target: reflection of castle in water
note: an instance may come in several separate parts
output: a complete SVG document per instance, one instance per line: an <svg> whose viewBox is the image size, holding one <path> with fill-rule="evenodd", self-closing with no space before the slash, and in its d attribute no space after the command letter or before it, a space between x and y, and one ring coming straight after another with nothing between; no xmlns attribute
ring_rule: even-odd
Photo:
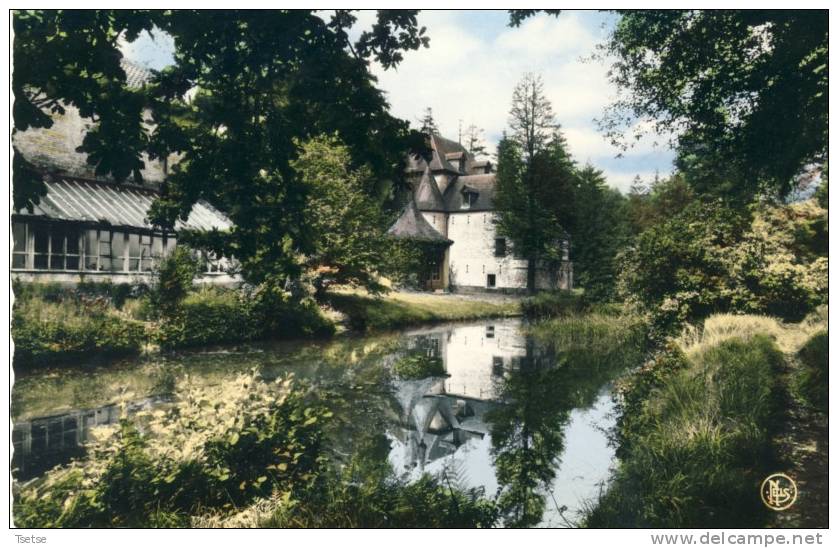
<svg viewBox="0 0 838 548"><path fill-rule="evenodd" d="M527 355L526 339L518 330L519 323L513 320L481 325L455 326L435 331L429 330L413 333L408 343L408 349L441 359L448 377L398 381L396 385L396 397L402 409L401 421L393 433L394 450L390 457L398 469L424 469L425 465L452 454L469 441L483 439L490 431L484 415L499 403L498 385L507 372L518 368Z"/></svg>

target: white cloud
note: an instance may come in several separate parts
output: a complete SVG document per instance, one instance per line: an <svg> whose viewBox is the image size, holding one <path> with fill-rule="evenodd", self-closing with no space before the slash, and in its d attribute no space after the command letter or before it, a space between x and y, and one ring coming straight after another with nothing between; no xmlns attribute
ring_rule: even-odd
<svg viewBox="0 0 838 548"><path fill-rule="evenodd" d="M607 66L598 61L582 60L592 54L604 31L574 12L563 12L558 18L542 15L528 19L518 28L507 28L504 12L488 22L486 17L471 21L472 13L431 11L420 13L419 23L426 26L431 48L405 53L405 59L396 70L384 71L377 67L373 69L391 104L394 115L411 121L415 126L425 107L431 107L442 133L456 139L460 122L464 128L472 123L483 128L490 147L494 147L506 127L513 88L525 71L542 74L547 96L552 102L557 119L562 125L572 153L582 163L589 161L605 171L612 186L627 190L634 176L653 177L656 168L663 174L671 169L671 153L654 145L654 138L645 137L624 153L625 160L614 159L620 152L597 130L594 119L602 116L604 108L616 98L616 91L607 79Z"/></svg>
<svg viewBox="0 0 838 548"><path fill-rule="evenodd" d="M650 179L657 168L662 174L671 171L672 152L654 145L656 140L652 133L635 143L619 161L614 158L620 152L598 132L594 121L616 97L616 90L606 78L607 66L599 61L586 61L606 32L598 23L613 23L613 17L597 14L563 11L559 17L540 15L527 19L519 28L508 28L507 12L427 10L419 13L419 24L427 27L431 48L406 52L402 63L395 69L385 71L378 66L371 67L388 99L393 114L415 125L426 107L431 107L442 133L456 139L459 126L474 124L484 129L486 139L492 150L506 127L513 88L525 71L542 74L547 96L552 102L557 119L562 126L572 152L579 162L589 161L607 173L611 185L626 190L636 174ZM158 68L170 56L171 46L145 38L123 46L127 56ZM375 11L363 10L355 13L358 21L350 34L355 38L375 22ZM665 145L668 139L657 137L658 144Z"/></svg>
<svg viewBox="0 0 838 548"><path fill-rule="evenodd" d="M595 159L606 157L614 157L621 151L615 147L600 133L590 127L574 126L576 127L563 127L562 131L568 142L569 147L572 154L578 161L583 162L590 161L594 163Z"/></svg>
<svg viewBox="0 0 838 548"><path fill-rule="evenodd" d="M536 57L552 57L570 54L578 55L587 53L596 42L597 38L581 24L576 14L572 13L564 13L559 18L543 15L527 19L520 27L510 29L498 36L495 45L498 49L517 55Z"/></svg>
<svg viewBox="0 0 838 548"><path fill-rule="evenodd" d="M159 70L173 63L174 39L168 34L156 29L153 34L143 31L135 41L129 42L121 37L119 41L119 48L125 57L153 69Z"/></svg>

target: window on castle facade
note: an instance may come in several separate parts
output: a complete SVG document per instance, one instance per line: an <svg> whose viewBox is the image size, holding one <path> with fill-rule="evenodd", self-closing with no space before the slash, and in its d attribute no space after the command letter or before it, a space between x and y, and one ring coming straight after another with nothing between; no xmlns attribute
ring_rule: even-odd
<svg viewBox="0 0 838 548"><path fill-rule="evenodd" d="M464 192L461 207L461 209L470 209L476 204L477 200L478 194L474 192Z"/></svg>

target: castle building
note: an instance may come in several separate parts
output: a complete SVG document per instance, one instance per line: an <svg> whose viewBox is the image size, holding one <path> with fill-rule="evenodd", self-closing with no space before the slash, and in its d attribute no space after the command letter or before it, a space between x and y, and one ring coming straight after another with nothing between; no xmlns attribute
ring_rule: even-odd
<svg viewBox="0 0 838 548"><path fill-rule="evenodd" d="M46 128L31 128L13 135L14 150L34 166L41 175L47 191L33 207L14 212L11 217L13 240L11 271L13 279L24 281L46 281L72 284L83 280L136 283L149 282L153 266L176 246L178 232L182 230L202 231L229 230L233 225L225 215L202 199L196 203L186 221L179 221L173 230L162 230L151 225L147 218L149 208L167 174L167 162L143 158L142 184L119 183L96 175L84 154L77 151L93 121L81 116L74 106L64 105L64 114L53 113L53 126ZM231 261L201 253L202 271L198 283L234 283L237 277L230 274ZM151 78L151 72L123 59L128 86L140 87Z"/></svg>
<svg viewBox="0 0 838 548"><path fill-rule="evenodd" d="M477 159L457 142L433 134L429 136L432 155L430 162L422 158L409 158L407 169L413 188L412 197L400 216L387 231L393 237L418 241L428 244L433 250L426 270L420 273L420 286L427 290L520 292L527 289L528 260L515 253L513 243L496 231L497 215L493 205L496 176L489 161ZM569 246L566 240L562 242L563 260L553 263L542 261L536 264L536 289L573 289L573 270L569 255Z"/></svg>

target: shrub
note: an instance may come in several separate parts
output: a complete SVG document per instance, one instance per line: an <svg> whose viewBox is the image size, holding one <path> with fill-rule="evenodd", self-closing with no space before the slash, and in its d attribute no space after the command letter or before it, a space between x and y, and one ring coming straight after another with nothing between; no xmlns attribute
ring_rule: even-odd
<svg viewBox="0 0 838 548"><path fill-rule="evenodd" d="M44 477L22 488L14 507L15 523L21 527L142 527L186 524L189 516L200 511L228 511L277 490L291 492L306 485L321 464L321 422L329 417L328 411L306 405L300 393L292 391L289 379L271 383L262 382L258 377L243 375L219 387L201 388L187 382L178 387L179 406L175 409L154 411L134 419L143 423L142 434L134 422L124 420L115 428L98 430L99 439L89 448L89 458L51 471Z"/></svg>
<svg viewBox="0 0 838 548"><path fill-rule="evenodd" d="M138 353L147 339L144 324L117 315L105 304L98 302L76 302L72 301L48 302L35 296L15 302L11 330L15 345L14 365L19 367L38 366L89 359L93 356L117 356Z"/></svg>
<svg viewBox="0 0 838 548"><path fill-rule="evenodd" d="M259 327L258 336L262 338L279 338L325 336L333 334L335 329L333 323L325 317L314 299L309 295L293 296L272 284L266 283L244 293L243 297L251 304L251 314Z"/></svg>
<svg viewBox="0 0 838 548"><path fill-rule="evenodd" d="M109 281L99 282L82 281L75 287L74 292L77 297L84 300L100 298L106 300L117 309L122 309L126 302L130 299L137 299L143 297L149 293L149 287L143 283L123 283L115 284Z"/></svg>
<svg viewBox="0 0 838 548"><path fill-rule="evenodd" d="M13 282L13 289L16 299L20 301L35 299L50 303L72 302L77 304L82 303L92 303L96 302L112 306L117 309L121 309L128 300L142 297L148 293L149 289L145 283L123 283L115 284L110 281L93 282L82 279L77 285L67 285L51 282L24 283L17 280Z"/></svg>
<svg viewBox="0 0 838 548"><path fill-rule="evenodd" d="M262 290L248 291L219 288L201 288L191 293L182 300L178 306L160 319L157 338L161 348L168 349L241 342L267 338L282 338L332 335L334 329L333 324L326 319L312 300L296 304L287 296L278 296L271 292Z"/></svg>
<svg viewBox="0 0 838 548"><path fill-rule="evenodd" d="M714 313L729 312L772 314L788 320L798 320L826 300L827 280L824 221L826 213L813 200L790 205L755 205L751 216L743 215L718 202L695 202L676 215L645 230L621 256L620 295L639 306L650 315L655 340L660 340L675 333L687 322L694 322Z"/></svg>
<svg viewBox="0 0 838 548"><path fill-rule="evenodd" d="M823 331L812 336L797 354L800 367L795 373L793 388L796 394L807 404L823 412L828 412L828 388L829 366L828 357L829 343L827 331Z"/></svg>
<svg viewBox="0 0 838 548"><path fill-rule="evenodd" d="M158 342L163 349L170 349L248 341L256 338L259 328L251 314L250 305L239 291L210 288L203 288L191 293L180 301L176 308L170 308L160 320L157 335Z"/></svg>
<svg viewBox="0 0 838 548"><path fill-rule="evenodd" d="M150 295L151 302L154 308L163 316L173 315L191 290L194 279L198 272L198 262L189 249L183 246L177 246L173 252L162 260L153 273L154 279L153 289Z"/></svg>

